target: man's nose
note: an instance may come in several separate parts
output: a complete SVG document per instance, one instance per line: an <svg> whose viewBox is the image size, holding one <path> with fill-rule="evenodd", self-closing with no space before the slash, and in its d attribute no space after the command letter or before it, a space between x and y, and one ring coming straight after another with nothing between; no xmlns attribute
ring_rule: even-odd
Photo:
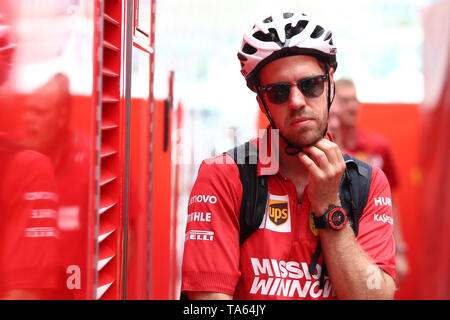
<svg viewBox="0 0 450 320"><path fill-rule="evenodd" d="M24 119L27 124L30 124L35 122L36 118L36 113L32 110L26 110L24 113Z"/></svg>
<svg viewBox="0 0 450 320"><path fill-rule="evenodd" d="M306 106L306 101L305 97L297 85L293 85L291 88L290 96L289 101L289 107L292 109L300 109Z"/></svg>

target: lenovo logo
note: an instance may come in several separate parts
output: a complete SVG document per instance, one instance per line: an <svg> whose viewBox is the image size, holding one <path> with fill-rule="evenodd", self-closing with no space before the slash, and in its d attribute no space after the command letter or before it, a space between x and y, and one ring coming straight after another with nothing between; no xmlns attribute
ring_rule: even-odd
<svg viewBox="0 0 450 320"><path fill-rule="evenodd" d="M189 201L189 205L191 205L197 203L203 203L216 204L217 202L217 197L213 195L195 195L191 197Z"/></svg>

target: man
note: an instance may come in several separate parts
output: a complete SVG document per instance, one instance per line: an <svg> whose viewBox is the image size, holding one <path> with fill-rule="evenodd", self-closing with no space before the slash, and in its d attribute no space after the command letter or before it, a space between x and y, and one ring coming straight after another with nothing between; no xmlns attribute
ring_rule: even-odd
<svg viewBox="0 0 450 320"><path fill-rule="evenodd" d="M57 215L57 199L55 179L49 159L35 151L27 150L11 140L4 134L0 132L0 217L1 221L0 262L0 299L58 299L62 285L62 279L58 274L59 258L58 254L59 234L56 221Z"/></svg>
<svg viewBox="0 0 450 320"><path fill-rule="evenodd" d="M279 167L269 171L258 161L258 175L268 175L268 198L265 217L260 227L240 247L239 238L239 216L243 189L236 164L225 154L203 162L192 190L188 208L188 219L182 271L182 290L191 299L391 299L394 293L395 261L392 225L374 220L374 215L392 216L390 205L375 205L374 198L390 199L389 185L381 170L373 168L371 188L367 204L359 224L358 239L346 219L335 219L335 213L345 216L338 193L340 182L346 166L339 148L326 133L329 108L332 100L334 71L337 67L336 50L333 44L331 32L308 16L296 13L282 13L269 16L255 24L245 35L238 57L249 88L256 93L259 105L271 124L268 131L279 128L280 144L268 134L251 142L259 147L274 144L279 150ZM313 271L307 268L320 241L323 253ZM325 261L328 272L323 287L319 281ZM333 217L331 223L325 217Z"/></svg>
<svg viewBox="0 0 450 320"><path fill-rule="evenodd" d="M86 252L88 236L87 221L89 194L89 169L90 147L89 141L86 137L72 129L70 124L72 107L69 78L64 73L58 73L28 95L25 101L24 124L24 131L23 143L29 148L40 152L48 156L52 161L57 183L59 201L58 216L58 224L60 231L62 253L60 259L63 269L63 276L66 276L74 265L80 269L81 281L74 285L66 286L65 299L83 299L86 295L86 271L87 257Z"/></svg>
<svg viewBox="0 0 450 320"><path fill-rule="evenodd" d="M58 248L57 207L58 203L54 173L49 158L37 152L28 150L11 139L5 131L14 118L12 114L13 102L13 94L11 88L8 84L9 77L13 70L13 64L16 45L13 40L11 27L4 23L3 17L0 13L0 149L0 299L58 299L62 283L61 279L58 275Z"/></svg>
<svg viewBox="0 0 450 320"><path fill-rule="evenodd" d="M332 136L335 143L342 148L341 139L341 135L340 130L341 126L340 113L340 108L336 108L336 96L334 100L333 106L334 107L330 108L328 120L328 129Z"/></svg>
<svg viewBox="0 0 450 320"><path fill-rule="evenodd" d="M360 104L357 96L356 87L353 80L344 78L337 81L335 85L336 89L336 95L332 110L336 110L336 118L340 123L339 128L329 129L333 133L333 137L338 136L335 140L343 150L364 161L383 170L389 182L392 192L398 187L398 180L391 150L385 138L379 135L366 133L357 127L357 120ZM402 283L408 272L409 268L406 253L407 247L403 240L398 214L394 200L392 204L394 220L397 222L394 226L394 234L396 245L396 275L398 284Z"/></svg>

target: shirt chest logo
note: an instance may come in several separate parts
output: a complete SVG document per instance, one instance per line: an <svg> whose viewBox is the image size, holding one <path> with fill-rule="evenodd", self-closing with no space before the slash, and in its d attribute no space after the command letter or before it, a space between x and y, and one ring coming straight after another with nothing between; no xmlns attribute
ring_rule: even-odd
<svg viewBox="0 0 450 320"><path fill-rule="evenodd" d="M276 225L278 226L283 224L286 223L288 216L288 202L282 201L270 200L268 209L269 213L269 217L272 222Z"/></svg>
<svg viewBox="0 0 450 320"><path fill-rule="evenodd" d="M260 228L263 228L278 232L291 232L291 216L290 212L289 199L288 195L283 195L281 196L277 195L273 195L269 193L268 203L264 218Z"/></svg>

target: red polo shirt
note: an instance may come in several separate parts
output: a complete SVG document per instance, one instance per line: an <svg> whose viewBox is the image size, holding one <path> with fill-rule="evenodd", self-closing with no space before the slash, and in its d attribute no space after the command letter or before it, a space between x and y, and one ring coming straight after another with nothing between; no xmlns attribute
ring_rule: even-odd
<svg viewBox="0 0 450 320"><path fill-rule="evenodd" d="M393 156L387 140L383 137L377 134L364 132L360 130L357 130L356 137L356 142L354 148L348 150L348 153L359 159L383 170L389 182L391 189L394 190L398 187L398 181L396 169Z"/></svg>
<svg viewBox="0 0 450 320"><path fill-rule="evenodd" d="M60 268L60 263L58 259L59 249L58 245L59 233L57 226L57 197L54 173L48 158L36 152L15 147L0 133L0 215L1 219L0 234L0 298L4 298L10 290L19 289L55 289L62 286L58 273Z"/></svg>
<svg viewBox="0 0 450 320"><path fill-rule="evenodd" d="M314 274L310 274L308 267L319 239L315 229L311 225L311 207L306 191L299 200L295 185L280 172L276 165L261 171L262 165L258 163L259 174L268 174L268 202L264 219L259 229L248 238L240 248L239 241L239 219L242 190L238 169L233 160L227 154L206 160L201 164L196 182L193 187L188 205L188 214L182 271L182 291L196 291L219 292L231 295L236 299L336 299L330 279L326 276L325 287L320 290L319 281L322 267L322 256L319 260ZM361 218L357 242L381 268L395 279L395 249L393 235L393 225L389 185L385 176L379 168L373 168L372 181L367 205Z"/></svg>

